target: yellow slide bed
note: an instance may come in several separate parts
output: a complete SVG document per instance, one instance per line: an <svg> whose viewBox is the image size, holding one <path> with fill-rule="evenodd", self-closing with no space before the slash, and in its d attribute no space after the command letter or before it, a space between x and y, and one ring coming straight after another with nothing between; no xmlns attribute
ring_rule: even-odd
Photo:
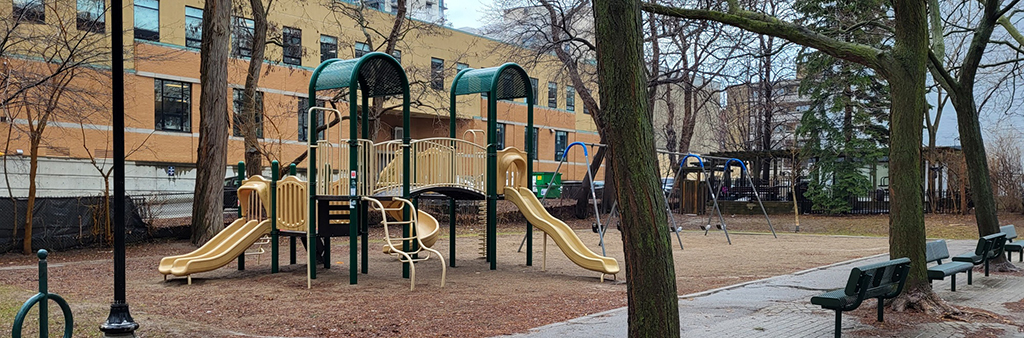
<svg viewBox="0 0 1024 338"><path fill-rule="evenodd" d="M504 191L505 199L513 202L532 225L542 230L550 236L565 255L574 263L586 269L609 274L617 274L620 269L615 259L598 255L585 246L576 234L565 223L550 215L531 191L524 187L517 188L505 187Z"/></svg>
<svg viewBox="0 0 1024 338"><path fill-rule="evenodd" d="M191 274L214 270L228 264L244 252L262 236L270 233L271 227L270 220L261 221L238 219L232 223L200 248L188 254L166 257L161 260L158 270L165 275L172 274L176 276L188 276L191 283Z"/></svg>
<svg viewBox="0 0 1024 338"><path fill-rule="evenodd" d="M427 247L431 247L435 244L439 237L439 224L437 220L426 212L417 209L417 222L415 226L416 230L416 234L420 237L420 241ZM389 215L394 218L400 220L404 219L402 210L395 210L393 209L388 211ZM385 203L385 208L397 208L398 202L391 202L389 203ZM388 253L386 249L384 253Z"/></svg>

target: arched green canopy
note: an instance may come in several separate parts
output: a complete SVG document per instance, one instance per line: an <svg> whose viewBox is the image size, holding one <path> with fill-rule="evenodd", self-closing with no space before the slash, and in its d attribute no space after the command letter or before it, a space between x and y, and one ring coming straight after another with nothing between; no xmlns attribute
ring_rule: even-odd
<svg viewBox="0 0 1024 338"><path fill-rule="evenodd" d="M394 58L387 54L379 52L372 52L359 58L343 60L339 59L330 59L323 62L315 69L310 82L309 88L311 96L317 91L344 88L349 88L350 90L361 89L366 97L373 97L393 95L400 95L407 91L409 84L405 73L402 67Z"/></svg>
<svg viewBox="0 0 1024 338"><path fill-rule="evenodd" d="M500 66L481 69L466 69L458 73L453 80L451 87L450 102L450 138L456 138L456 97L462 95L481 93L488 93L487 117L488 121L487 135L488 145L487 170L488 174L487 183L487 231L488 235L487 256L491 270L496 269L496 201L498 197L496 177L497 165L496 133L497 127L497 101L527 98L528 120L526 128L527 176L532 178L533 170L533 161L536 157L534 150L533 108L535 103L531 81L526 71L516 63L506 63ZM527 188L532 189L533 179L527 179ZM528 227L528 234L532 228Z"/></svg>

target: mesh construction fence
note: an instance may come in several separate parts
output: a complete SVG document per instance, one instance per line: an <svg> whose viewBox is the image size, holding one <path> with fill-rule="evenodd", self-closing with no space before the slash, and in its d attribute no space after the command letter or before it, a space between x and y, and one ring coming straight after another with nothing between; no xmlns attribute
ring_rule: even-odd
<svg viewBox="0 0 1024 338"><path fill-rule="evenodd" d="M35 199L32 213L31 250L45 249L52 250L63 250L100 244L108 243L110 238L107 220L113 213L113 204L105 208L104 198L100 196L84 196L82 197L40 197ZM18 250L23 247L28 204L27 198L0 199L0 253ZM125 202L125 230L127 243L147 239L147 227L138 209L145 202L138 198L128 198Z"/></svg>

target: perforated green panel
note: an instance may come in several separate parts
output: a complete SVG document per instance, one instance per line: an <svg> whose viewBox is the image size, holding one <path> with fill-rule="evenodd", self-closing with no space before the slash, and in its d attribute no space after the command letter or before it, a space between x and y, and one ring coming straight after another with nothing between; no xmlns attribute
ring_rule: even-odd
<svg viewBox="0 0 1024 338"><path fill-rule="evenodd" d="M498 69L496 66L491 68L469 70L460 77L456 85L455 95L461 95L488 92L493 78Z"/></svg>
<svg viewBox="0 0 1024 338"><path fill-rule="evenodd" d="M459 78L455 84L455 95L462 95L486 92L490 92L493 78L498 75L498 81L495 88L495 97L499 100L521 98L526 97L530 91L530 82L522 68L512 62L501 66L481 69L475 69L467 71Z"/></svg>
<svg viewBox="0 0 1024 338"><path fill-rule="evenodd" d="M404 88L408 86L404 71L391 56L383 53L373 52L356 59L340 60L329 60L324 62L332 62L321 69L315 84L315 90L324 90L346 88L351 85L352 73L359 67L358 81L360 90L369 97L400 95L404 94Z"/></svg>

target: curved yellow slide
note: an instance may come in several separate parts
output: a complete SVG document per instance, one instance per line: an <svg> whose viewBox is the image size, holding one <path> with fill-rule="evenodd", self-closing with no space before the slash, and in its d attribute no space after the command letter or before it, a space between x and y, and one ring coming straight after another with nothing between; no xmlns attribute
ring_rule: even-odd
<svg viewBox="0 0 1024 338"><path fill-rule="evenodd" d="M565 223L550 215L529 189L522 187L518 188L506 187L504 191L505 199L513 202L533 226L537 227L552 237L563 253L574 263L586 269L609 274L617 274L620 269L615 259L598 255L585 246L576 234Z"/></svg>
<svg viewBox="0 0 1024 338"><path fill-rule="evenodd" d="M165 275L170 274L177 276L187 276L192 274L214 270L228 264L240 255L263 235L270 233L271 227L270 220L261 221L238 219L223 230L212 239L197 250L184 255L165 257L160 262L159 271Z"/></svg>
<svg viewBox="0 0 1024 338"><path fill-rule="evenodd" d="M431 247L435 244L439 237L439 224L437 220L426 212L417 209L416 235L420 236L420 241L427 247ZM387 214L396 219L403 219L402 210L389 210ZM394 204L390 204L385 207L392 208Z"/></svg>

